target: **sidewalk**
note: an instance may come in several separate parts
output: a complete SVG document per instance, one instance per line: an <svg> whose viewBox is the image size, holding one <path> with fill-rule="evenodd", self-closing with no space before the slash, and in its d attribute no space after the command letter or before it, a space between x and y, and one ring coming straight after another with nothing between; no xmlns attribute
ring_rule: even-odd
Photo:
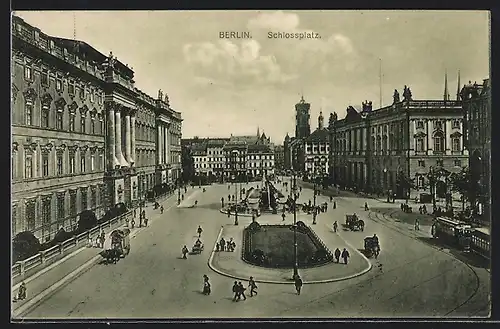
<svg viewBox="0 0 500 329"><path fill-rule="evenodd" d="M52 264L56 266L49 269L41 269L41 271L24 280L27 288L27 298L21 301L17 301L12 304L12 310L15 311L19 309L24 305L28 303L34 298L47 290L54 285L66 279L69 275L80 267L98 256L102 249L96 248L83 247L71 257L62 262ZM143 208L146 212L146 216L150 223L161 216L160 211L153 208L153 203ZM176 205L177 199L172 197L175 194L172 194L166 198L157 202L164 205L166 211L170 207ZM133 230L129 227L134 235L147 227L138 228L137 225ZM17 293L17 286L14 286L12 292L14 297ZM88 269L95 264L90 264L87 269ZM138 225L137 217L136 221ZM105 232L108 234L111 232ZM82 269L84 272L86 269Z"/></svg>
<svg viewBox="0 0 500 329"><path fill-rule="evenodd" d="M217 240L223 237L227 239L232 237L236 244L236 250L233 252L217 252L213 251L209 261L210 268L219 274L240 280L247 280L251 276L255 277L256 282L279 284L292 284L291 275L292 269L273 269L256 266L246 263L242 258L242 241L243 229L251 222L251 218L242 221L239 226L229 225L223 226ZM345 280L359 276L369 271L372 266L371 262L355 248L345 241L340 235L335 233L325 224L311 225L311 228L323 242L332 252L338 247L341 251L344 247L350 252L350 257L348 265L333 263L329 263L322 266L304 269L299 269L300 274L306 284L331 282ZM274 215L263 215L256 220L262 225L271 224L292 224L293 219L290 216L283 222L280 216ZM297 218L298 221L302 220L308 222L302 215Z"/></svg>

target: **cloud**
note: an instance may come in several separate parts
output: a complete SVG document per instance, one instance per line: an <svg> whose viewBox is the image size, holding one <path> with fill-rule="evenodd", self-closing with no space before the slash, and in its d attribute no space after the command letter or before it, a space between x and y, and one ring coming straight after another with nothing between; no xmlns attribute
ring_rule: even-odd
<svg viewBox="0 0 500 329"><path fill-rule="evenodd" d="M216 81L219 83L227 83L250 84L256 83L279 84L284 83L295 78L294 76L284 73L278 64L274 56L261 54L261 45L255 40L244 40L239 44L226 40L221 40L216 43L208 42L188 44L184 45L183 50L185 60L196 72L197 80L205 83L208 81Z"/></svg>
<svg viewBox="0 0 500 329"><path fill-rule="evenodd" d="M247 25L249 29L261 29L280 30L284 30L289 31L297 29L299 24L300 20L297 14L287 13L282 12L284 11L278 11L270 13L262 13L255 17L249 20L248 25Z"/></svg>

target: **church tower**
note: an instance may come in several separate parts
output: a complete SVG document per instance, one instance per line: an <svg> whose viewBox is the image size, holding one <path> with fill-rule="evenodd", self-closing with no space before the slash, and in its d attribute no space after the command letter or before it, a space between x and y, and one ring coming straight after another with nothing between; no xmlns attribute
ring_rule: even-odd
<svg viewBox="0 0 500 329"><path fill-rule="evenodd" d="M306 103L302 95L300 102L295 105L296 115L296 128L295 137L299 139L306 138L310 135L310 103Z"/></svg>

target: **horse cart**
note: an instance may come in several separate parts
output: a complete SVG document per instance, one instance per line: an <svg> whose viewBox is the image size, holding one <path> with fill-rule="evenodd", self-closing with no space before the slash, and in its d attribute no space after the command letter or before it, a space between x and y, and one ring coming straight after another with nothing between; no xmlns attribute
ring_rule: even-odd
<svg viewBox="0 0 500 329"><path fill-rule="evenodd" d="M104 246L104 250L101 252L101 256L105 259L106 263L112 263L116 264L120 258L124 258L126 256L130 253L130 229L118 229L111 232L109 239L105 242L109 242Z"/></svg>
<svg viewBox="0 0 500 329"><path fill-rule="evenodd" d="M204 250L204 246L202 242L198 240L193 246L191 252L191 254L202 254L200 253Z"/></svg>
<svg viewBox="0 0 500 329"><path fill-rule="evenodd" d="M364 252L366 256L370 258L370 257L374 256L376 259L380 253L380 246L377 238L373 237L366 237L364 240Z"/></svg>
<svg viewBox="0 0 500 329"><path fill-rule="evenodd" d="M354 215L346 215L346 217L345 226L351 230L352 231L364 231L364 227L365 225L364 221L358 218L357 215L353 214Z"/></svg>

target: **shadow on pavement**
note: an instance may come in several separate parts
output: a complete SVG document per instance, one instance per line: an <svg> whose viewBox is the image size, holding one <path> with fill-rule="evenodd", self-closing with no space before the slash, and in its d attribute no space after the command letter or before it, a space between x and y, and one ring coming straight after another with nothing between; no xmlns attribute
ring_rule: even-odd
<svg viewBox="0 0 500 329"><path fill-rule="evenodd" d="M441 249L449 249L451 254L456 258L463 262L475 267L487 269L491 268L490 267L490 262L485 258L473 252L467 252L467 253L454 249L454 247L441 241L441 240L429 237L417 237L417 239L423 242L433 246L438 247Z"/></svg>
<svg viewBox="0 0 500 329"><path fill-rule="evenodd" d="M420 225L432 225L433 221L433 217L430 215L424 215L417 212L407 213L404 212L398 208L373 207L371 209L372 212L376 212L387 215L394 220L397 221L413 225L418 217Z"/></svg>

